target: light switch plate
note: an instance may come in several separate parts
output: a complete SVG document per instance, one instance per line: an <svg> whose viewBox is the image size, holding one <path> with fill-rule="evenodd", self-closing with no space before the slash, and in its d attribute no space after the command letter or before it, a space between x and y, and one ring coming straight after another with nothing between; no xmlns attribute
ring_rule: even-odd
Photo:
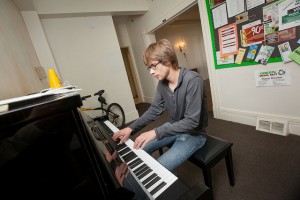
<svg viewBox="0 0 300 200"><path fill-rule="evenodd" d="M43 67L35 67L35 69L37 73L40 80L48 78L47 77L47 76Z"/></svg>

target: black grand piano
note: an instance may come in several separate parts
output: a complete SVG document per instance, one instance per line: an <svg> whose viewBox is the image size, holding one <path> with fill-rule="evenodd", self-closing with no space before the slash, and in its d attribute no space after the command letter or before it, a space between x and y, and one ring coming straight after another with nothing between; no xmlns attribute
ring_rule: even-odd
<svg viewBox="0 0 300 200"><path fill-rule="evenodd" d="M128 200L135 199L139 200L146 199L211 199L211 190L200 183L191 188L182 183L176 176L167 170L148 154L141 150L132 149L133 142L129 139L124 145L118 145L110 138L117 129L105 117L100 121L95 121L79 108L82 104L80 95L75 92L63 94L49 95L10 102L0 106L8 106L8 110L0 112L0 191L1 199L27 198L32 199L52 199L57 198L80 199L121 199Z"/></svg>

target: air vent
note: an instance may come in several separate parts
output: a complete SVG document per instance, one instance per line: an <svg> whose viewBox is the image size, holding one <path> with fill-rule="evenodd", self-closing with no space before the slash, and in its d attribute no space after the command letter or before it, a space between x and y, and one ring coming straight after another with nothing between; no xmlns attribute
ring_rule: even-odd
<svg viewBox="0 0 300 200"><path fill-rule="evenodd" d="M256 129L257 130L272 133L285 136L287 135L287 121L280 121L269 119L258 118L257 120Z"/></svg>

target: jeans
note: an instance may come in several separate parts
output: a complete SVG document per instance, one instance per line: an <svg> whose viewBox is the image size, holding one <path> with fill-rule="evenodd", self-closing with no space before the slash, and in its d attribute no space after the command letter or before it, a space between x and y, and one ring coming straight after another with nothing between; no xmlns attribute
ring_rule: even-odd
<svg viewBox="0 0 300 200"><path fill-rule="evenodd" d="M161 148L170 144L173 144L169 150L167 151L156 160L171 172L173 171L180 165L185 161L199 149L202 148L206 141L206 136L202 134L200 135L180 134L172 136L166 137L160 140L155 139L155 140L149 142L144 148L144 149L147 153L151 155L153 152Z"/></svg>

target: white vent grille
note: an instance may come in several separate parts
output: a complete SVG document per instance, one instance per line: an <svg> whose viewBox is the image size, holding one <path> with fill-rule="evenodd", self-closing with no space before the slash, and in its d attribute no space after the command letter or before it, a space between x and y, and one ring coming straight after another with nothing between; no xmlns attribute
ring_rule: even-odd
<svg viewBox="0 0 300 200"><path fill-rule="evenodd" d="M256 129L262 131L276 134L286 136L287 134L287 121L281 121L269 119L258 118L257 120Z"/></svg>

